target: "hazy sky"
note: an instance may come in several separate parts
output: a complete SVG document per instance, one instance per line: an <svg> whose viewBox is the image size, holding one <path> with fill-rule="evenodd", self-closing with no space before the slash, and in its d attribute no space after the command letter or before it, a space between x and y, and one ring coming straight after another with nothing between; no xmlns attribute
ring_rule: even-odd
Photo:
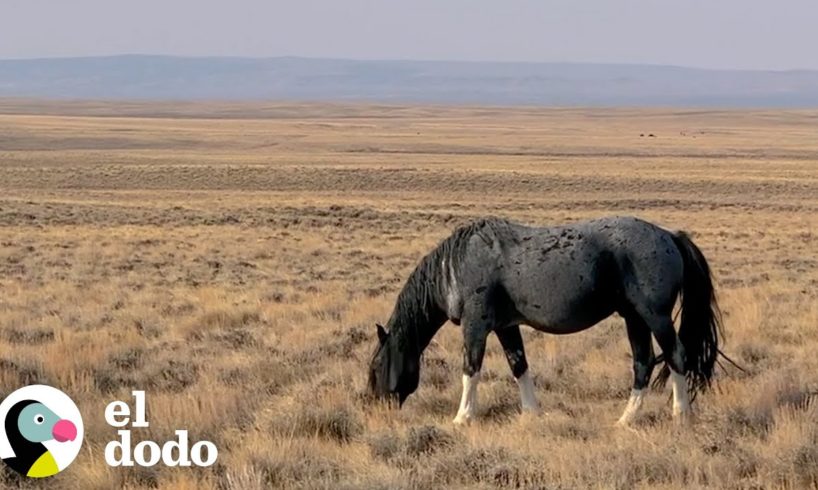
<svg viewBox="0 0 818 490"><path fill-rule="evenodd" d="M490 60L507 61L580 61L667 64L715 68L818 69L818 0L325 0L0 0L0 58L15 58L140 53L146 54L341 57L359 59Z"/></svg>

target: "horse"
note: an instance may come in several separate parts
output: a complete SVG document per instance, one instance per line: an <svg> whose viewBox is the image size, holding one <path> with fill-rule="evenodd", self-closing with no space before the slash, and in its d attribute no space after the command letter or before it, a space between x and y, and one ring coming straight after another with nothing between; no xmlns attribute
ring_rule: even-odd
<svg viewBox="0 0 818 490"><path fill-rule="evenodd" d="M623 317L633 356L633 384L625 409L617 424L630 425L639 410L656 365L664 363L653 383L660 386L671 380L673 395L672 416L679 421L689 419L691 397L710 385L723 333L710 268L703 254L686 233L670 231L635 217L614 216L552 227L532 227L499 218L483 218L459 227L421 260L402 287L385 328L376 323L378 342L369 366L368 391L375 398L396 401L399 408L419 385L421 354L447 319L463 329L462 398L453 423L465 425L476 417L477 390L488 334L495 332L519 388L522 412L540 412L520 330L521 323L550 334L569 334L583 331L615 313ZM673 309L680 297L681 318L678 334L674 328ZM662 351L655 356L652 337Z"/></svg>

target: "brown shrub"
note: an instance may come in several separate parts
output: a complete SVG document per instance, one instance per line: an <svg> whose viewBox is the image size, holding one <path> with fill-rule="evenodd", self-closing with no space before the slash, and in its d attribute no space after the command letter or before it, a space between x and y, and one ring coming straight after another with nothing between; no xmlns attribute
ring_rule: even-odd
<svg viewBox="0 0 818 490"><path fill-rule="evenodd" d="M278 418L274 423L273 430L278 433L306 437L319 437L341 443L348 443L363 433L363 425L357 415L345 407L332 407L326 408L314 406L308 407L303 407L292 410L294 412Z"/></svg>
<svg viewBox="0 0 818 490"><path fill-rule="evenodd" d="M455 438L449 433L435 426L427 426L413 427L409 428L407 433L405 446L407 454L414 456L433 453L450 447L455 443Z"/></svg>

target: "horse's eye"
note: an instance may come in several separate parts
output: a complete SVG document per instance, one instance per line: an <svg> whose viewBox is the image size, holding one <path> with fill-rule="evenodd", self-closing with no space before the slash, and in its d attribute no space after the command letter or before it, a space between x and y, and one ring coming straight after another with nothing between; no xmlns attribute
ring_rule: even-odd
<svg viewBox="0 0 818 490"><path fill-rule="evenodd" d="M45 419L43 415L39 414L36 414L34 418L34 422L38 425L40 425L44 423Z"/></svg>

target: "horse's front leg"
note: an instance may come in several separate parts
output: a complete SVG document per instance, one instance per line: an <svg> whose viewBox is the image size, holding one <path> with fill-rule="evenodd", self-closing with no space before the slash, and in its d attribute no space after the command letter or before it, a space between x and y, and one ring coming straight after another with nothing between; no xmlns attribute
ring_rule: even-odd
<svg viewBox="0 0 818 490"><path fill-rule="evenodd" d="M460 425L468 424L476 415L477 405L477 388L479 381L486 344L487 336L491 329L484 319L473 321L463 318L462 323L464 340L463 361L463 390L460 405L454 423Z"/></svg>
<svg viewBox="0 0 818 490"><path fill-rule="evenodd" d="M510 368L520 390L522 412L539 413L540 409L534 393L534 388L533 381L529 373L523 341L520 330L519 325L514 325L505 328L494 330L502 347Z"/></svg>

